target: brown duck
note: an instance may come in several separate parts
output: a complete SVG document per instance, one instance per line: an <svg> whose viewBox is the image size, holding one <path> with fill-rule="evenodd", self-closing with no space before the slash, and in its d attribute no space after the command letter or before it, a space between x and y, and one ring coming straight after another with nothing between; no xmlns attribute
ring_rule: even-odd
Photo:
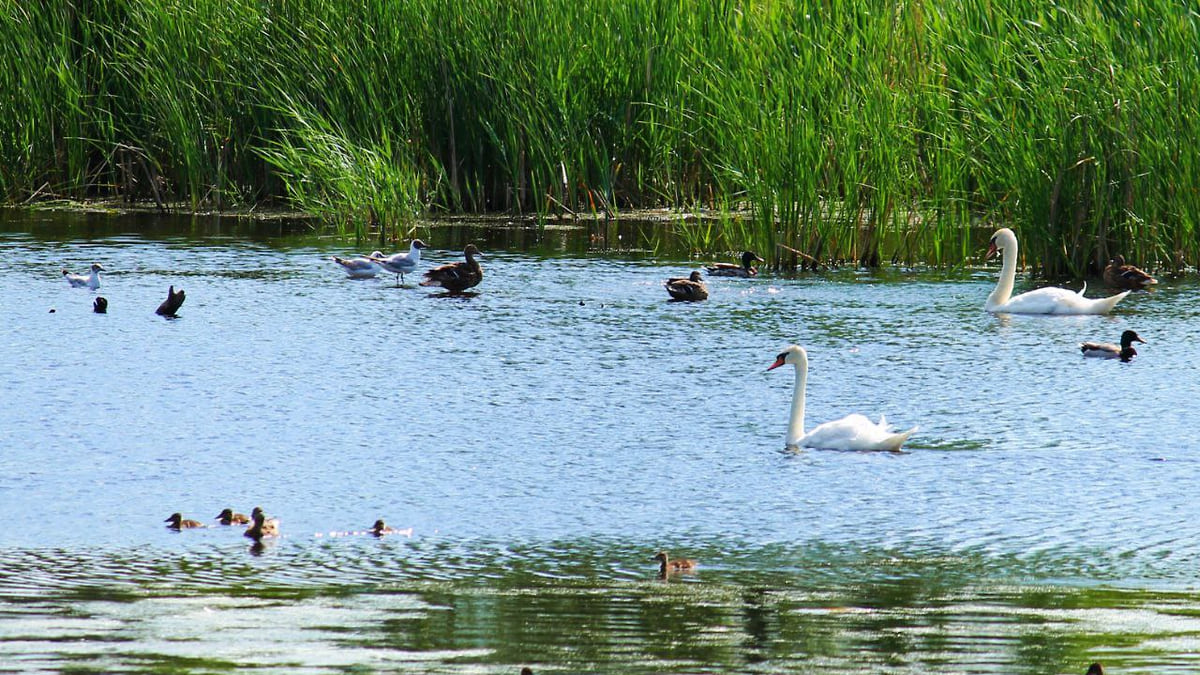
<svg viewBox="0 0 1200 675"><path fill-rule="evenodd" d="M684 572L694 570L697 565L696 560L686 559L670 559L665 551L660 551L652 558L660 562L659 577L664 579L670 573Z"/></svg>
<svg viewBox="0 0 1200 675"><path fill-rule="evenodd" d="M178 310L184 302L185 298L185 293L182 289L176 292L172 284L169 288L167 298L157 307L156 314L165 317L175 317Z"/></svg>
<svg viewBox="0 0 1200 675"><path fill-rule="evenodd" d="M701 301L708 298L708 291L699 271L693 271L688 278L669 278L664 284L672 299L680 301Z"/></svg>
<svg viewBox="0 0 1200 675"><path fill-rule="evenodd" d="M715 263L705 268L709 276L723 276L749 278L758 275L757 269L753 266L753 262L766 262L753 251L744 251L740 257L742 261L740 265L731 263Z"/></svg>
<svg viewBox="0 0 1200 675"><path fill-rule="evenodd" d="M1139 290L1158 283L1156 279L1137 267L1126 263L1123 255L1118 254L1110 261L1103 274L1106 284L1112 287L1135 290Z"/></svg>
<svg viewBox="0 0 1200 675"><path fill-rule="evenodd" d="M252 512L251 518L253 523L245 532L243 535L260 543L263 538L278 536L279 532L278 527L278 521L275 519L268 520L260 507L256 507Z"/></svg>
<svg viewBox="0 0 1200 675"><path fill-rule="evenodd" d="M225 508L218 514L217 519L222 525L245 524L249 524L252 520L244 514L236 513L231 508Z"/></svg>
<svg viewBox="0 0 1200 675"><path fill-rule="evenodd" d="M180 513L176 512L167 518L164 522L168 523L167 528L175 530L201 528L206 526L197 520L184 519Z"/></svg>
<svg viewBox="0 0 1200 675"><path fill-rule="evenodd" d="M431 269L424 273L425 280L419 284L423 286L442 287L450 293L460 293L479 284L483 277L483 270L475 258L482 255L474 243L468 243L464 249L465 261L446 264Z"/></svg>
<svg viewBox="0 0 1200 675"><path fill-rule="evenodd" d="M99 313L103 314L107 313L108 302L106 298L101 296L94 299L93 308L94 313Z"/></svg>

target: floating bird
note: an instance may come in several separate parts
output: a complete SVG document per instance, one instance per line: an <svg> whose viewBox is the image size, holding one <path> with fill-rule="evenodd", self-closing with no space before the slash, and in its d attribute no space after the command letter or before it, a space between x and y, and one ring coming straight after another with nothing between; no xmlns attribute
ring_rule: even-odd
<svg viewBox="0 0 1200 675"><path fill-rule="evenodd" d="M425 274L425 280L421 282L420 286L439 286L453 294L460 293L479 284L483 277L483 271L475 256L483 257L474 243L468 243L464 249L465 261L451 263L439 266L429 270Z"/></svg>
<svg viewBox="0 0 1200 675"><path fill-rule="evenodd" d="M403 276L408 273L413 273L420 261L420 250L428 247L425 243L418 239L411 241L409 253L398 253L384 258L378 251L369 258L384 269L397 275L397 288L403 281Z"/></svg>
<svg viewBox="0 0 1200 675"><path fill-rule="evenodd" d="M1102 665L1098 662L1090 665L1085 675L1104 675L1104 670Z"/></svg>
<svg viewBox="0 0 1200 675"><path fill-rule="evenodd" d="M665 551L660 551L652 558L660 562L659 574L659 578L666 578L669 573L685 572L694 570L697 566L696 561L691 559L670 559Z"/></svg>
<svg viewBox="0 0 1200 675"><path fill-rule="evenodd" d="M98 313L103 314L107 313L108 300L101 296L94 299L93 308L94 313Z"/></svg>
<svg viewBox="0 0 1200 675"><path fill-rule="evenodd" d="M63 268L62 273L71 287L81 288L86 287L92 290L97 290L100 284L99 272L105 269L98 263L93 263L90 268L90 274L73 274Z"/></svg>
<svg viewBox="0 0 1200 675"><path fill-rule="evenodd" d="M252 512L251 518L254 523L245 531L244 536L259 542L264 538L274 537L279 535L278 519L267 519L264 513L260 507L256 507Z"/></svg>
<svg viewBox="0 0 1200 675"><path fill-rule="evenodd" d="M249 524L252 520L244 514L236 513L231 508L225 508L216 517L222 525L245 524Z"/></svg>
<svg viewBox="0 0 1200 675"><path fill-rule="evenodd" d="M996 313L1041 314L1107 314L1127 295L1128 291L1106 298L1088 299L1083 296L1086 286L1078 292L1056 287L1044 287L1012 297L1018 248L1015 234L1009 228L1002 228L995 232L991 239L986 257L990 258L998 251L1002 251L1002 267L997 287L988 297L985 307L986 311Z"/></svg>
<svg viewBox="0 0 1200 675"><path fill-rule="evenodd" d="M182 289L177 292L174 289L172 284L169 288L167 297L159 306L156 310L156 314L162 316L170 318L175 318L178 310L185 301L185 293Z"/></svg>
<svg viewBox="0 0 1200 675"><path fill-rule="evenodd" d="M708 298L708 291L699 271L693 271L688 278L669 278L664 285L672 299L679 301L701 301Z"/></svg>
<svg viewBox="0 0 1200 675"><path fill-rule="evenodd" d="M1132 346L1132 342L1146 343L1134 330L1127 330L1122 333L1119 345L1108 343L1085 342L1080 344L1081 353L1085 357L1112 359L1118 358L1123 362L1130 362L1137 353Z"/></svg>
<svg viewBox="0 0 1200 675"><path fill-rule="evenodd" d="M1103 278L1108 285L1114 287L1135 290L1139 290L1158 283L1156 279L1137 267L1126 263L1123 255L1118 254L1109 262L1103 273Z"/></svg>
<svg viewBox="0 0 1200 675"><path fill-rule="evenodd" d="M381 259L384 257L382 251L376 250L366 257L350 258L343 258L336 256L332 256L331 260L340 265L341 265L349 278L358 279L374 278L382 266L374 259Z"/></svg>
<svg viewBox="0 0 1200 675"><path fill-rule="evenodd" d="M181 513L175 512L163 522L168 523L168 528L175 530L198 528L202 528L206 526L199 521L187 519L183 519Z"/></svg>
<svg viewBox="0 0 1200 675"><path fill-rule="evenodd" d="M754 262L766 262L753 251L744 251L741 255L741 265L729 263L715 263L705 268L709 276L724 276L741 277L746 278L756 276L758 273L757 269L751 264Z"/></svg>
<svg viewBox="0 0 1200 675"><path fill-rule="evenodd" d="M412 532L412 528L400 529L388 527L383 519L378 519L374 524L370 532L374 536L379 537L392 534L402 534L411 537Z"/></svg>
<svg viewBox="0 0 1200 675"><path fill-rule="evenodd" d="M873 451L878 450L898 452L905 441L917 430L916 426L904 432L894 433L883 415L877 425L861 414L851 414L837 420L820 424L807 433L804 432L806 385L808 366L807 352L799 345L791 345L778 355L768 371L790 363L795 367L795 383L786 444L788 448L810 447L814 448L857 451Z"/></svg>

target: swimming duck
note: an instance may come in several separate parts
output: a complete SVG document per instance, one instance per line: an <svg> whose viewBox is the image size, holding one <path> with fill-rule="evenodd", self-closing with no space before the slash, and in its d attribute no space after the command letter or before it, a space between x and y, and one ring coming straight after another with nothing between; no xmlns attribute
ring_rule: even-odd
<svg viewBox="0 0 1200 675"><path fill-rule="evenodd" d="M251 516L253 523L245 532L244 536L253 539L258 543L264 538L279 536L278 519L268 520L260 507L255 507Z"/></svg>
<svg viewBox="0 0 1200 675"><path fill-rule="evenodd" d="M729 263L715 263L705 268L709 276L729 276L746 278L756 276L758 272L756 268L752 266L752 262L766 262L753 251L744 251L741 255L741 265Z"/></svg>
<svg viewBox="0 0 1200 675"><path fill-rule="evenodd" d="M249 524L252 520L244 514L236 513L231 508L225 508L218 514L217 518L222 525L243 524Z"/></svg>
<svg viewBox="0 0 1200 675"><path fill-rule="evenodd" d="M399 253L386 257L377 252L371 255L371 260L377 263L384 269L397 275L397 288L402 284L404 275L415 270L420 261L420 251L428 246L419 239L414 239L410 244L410 250L406 253Z"/></svg>
<svg viewBox="0 0 1200 675"><path fill-rule="evenodd" d="M1106 283L1111 287L1139 290L1158 283L1156 279L1137 267L1126 263L1123 255L1117 254L1109 263L1102 274Z"/></svg>
<svg viewBox="0 0 1200 675"><path fill-rule="evenodd" d="M1104 669L1100 663L1096 662L1096 663L1091 664L1085 674L1086 675L1104 675Z"/></svg>
<svg viewBox="0 0 1200 675"><path fill-rule="evenodd" d="M370 532L374 536L379 537L391 534L403 534L411 537L412 532L412 528L400 529L388 527L383 519L378 519L374 524Z"/></svg>
<svg viewBox="0 0 1200 675"><path fill-rule="evenodd" d="M1132 342L1146 343L1134 330L1127 330L1122 333L1119 345L1108 343L1085 342L1080 344L1081 353L1085 357L1112 359L1118 358L1123 362L1130 362L1137 353L1132 346Z"/></svg>
<svg viewBox="0 0 1200 675"><path fill-rule="evenodd" d="M99 273L105 269L98 263L93 263L90 268L90 274L73 274L63 268L62 274L71 287L81 288L86 287L92 290L97 290L100 284Z"/></svg>
<svg viewBox="0 0 1200 675"><path fill-rule="evenodd" d="M182 289L177 292L174 289L173 284L169 288L167 297L159 306L156 310L156 314L162 316L170 318L175 318L178 310L185 300L185 293Z"/></svg>
<svg viewBox="0 0 1200 675"><path fill-rule="evenodd" d="M481 256L479 249L472 243L468 243L464 249L465 261L442 265L429 270L425 274L425 280L421 282L420 286L439 286L451 293L460 293L479 284L483 277L483 270L474 257Z"/></svg>
<svg viewBox="0 0 1200 675"><path fill-rule="evenodd" d="M380 264L373 259L378 258L383 258L383 252L376 250L366 257L350 258L343 258L336 256L331 256L331 260L340 265L344 270L349 278L358 279L374 278L381 268Z"/></svg>
<svg viewBox="0 0 1200 675"><path fill-rule="evenodd" d="M674 300L683 301L701 301L708 298L708 291L699 271L693 271L688 278L669 278L664 285L670 295Z"/></svg>
<svg viewBox="0 0 1200 675"><path fill-rule="evenodd" d="M992 313L1080 315L1107 314L1129 293L1129 290L1106 298L1092 299L1083 297L1084 289L1078 292L1056 287L1044 287L1013 296L1018 249L1016 236L1010 228L1001 228L993 234L985 258L989 258L1002 251L1002 268L997 286L987 298L985 310Z"/></svg>
<svg viewBox="0 0 1200 675"><path fill-rule="evenodd" d="M94 299L93 308L94 313L107 313L108 300L101 296Z"/></svg>
<svg viewBox="0 0 1200 675"><path fill-rule="evenodd" d="M183 519L181 513L175 512L163 522L168 523L167 528L175 530L198 528L202 528L206 526L199 521L187 519Z"/></svg>
<svg viewBox="0 0 1200 675"><path fill-rule="evenodd" d="M652 558L660 562L659 577L664 578L670 573L690 571L694 570L697 566L696 561L691 559L670 559L665 551L660 551Z"/></svg>

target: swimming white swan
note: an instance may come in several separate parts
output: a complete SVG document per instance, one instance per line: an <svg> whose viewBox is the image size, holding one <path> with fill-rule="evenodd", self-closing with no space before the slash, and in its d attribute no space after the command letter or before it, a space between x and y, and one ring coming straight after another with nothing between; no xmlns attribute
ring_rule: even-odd
<svg viewBox="0 0 1200 675"><path fill-rule="evenodd" d="M861 414L852 414L840 419L818 425L806 434L804 429L806 385L808 366L807 352L799 345L792 345L779 354L768 370L772 370L786 364L795 366L795 383L787 439L787 448L810 447L815 448L860 451L871 451L875 450L898 451L911 434L918 430L916 426L904 432L894 433L882 415L877 425Z"/></svg>
<svg viewBox="0 0 1200 675"><path fill-rule="evenodd" d="M986 257L989 258L998 251L1002 251L1002 267L998 284L988 298L985 307L986 311L995 313L1042 314L1108 314L1130 291L1100 299L1088 299L1083 296L1086 286L1078 292L1056 287L1044 287L1012 297L1018 248L1015 234L1009 228L1000 228L992 236Z"/></svg>
<svg viewBox="0 0 1200 675"><path fill-rule="evenodd" d="M71 287L86 287L92 290L97 290L100 284L99 273L105 269L98 263L93 263L90 268L90 274L73 274L63 268L62 274Z"/></svg>

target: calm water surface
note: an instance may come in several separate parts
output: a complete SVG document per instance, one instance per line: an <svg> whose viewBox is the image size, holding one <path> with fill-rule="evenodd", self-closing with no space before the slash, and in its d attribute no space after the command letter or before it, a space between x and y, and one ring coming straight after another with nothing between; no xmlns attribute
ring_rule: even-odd
<svg viewBox="0 0 1200 675"><path fill-rule="evenodd" d="M897 271L713 280L708 303L668 303L660 281L693 268L679 258L590 251L588 232L434 228L423 266L455 260L468 237L482 244L486 277L476 297L450 298L392 279L349 281L327 256L361 252L345 240L206 221L0 213L0 368L0 672L381 672L516 673L523 664L542 672L1080 673L1095 659L1115 673L1182 673L1200 670L1200 521L1196 518L1199 285L1166 279L1156 292L1131 295L1111 317L994 317L981 310L998 268L943 274ZM809 425L856 411L921 429L903 454L783 452L792 370L764 371L780 348L795 341L810 351ZM237 527L171 533L161 521L173 511L209 522L224 506L246 511L257 504L281 519L284 536L255 552ZM1078 340L1114 340L1128 327L1150 341L1133 364L1081 360ZM698 573L661 582L651 557L660 548L701 560ZM94 260L107 267L99 292L68 288L59 270L81 271ZM188 294L177 321L153 315L171 283ZM376 539L359 533L380 517L414 534ZM90 311L96 294L110 300L107 316Z"/></svg>

